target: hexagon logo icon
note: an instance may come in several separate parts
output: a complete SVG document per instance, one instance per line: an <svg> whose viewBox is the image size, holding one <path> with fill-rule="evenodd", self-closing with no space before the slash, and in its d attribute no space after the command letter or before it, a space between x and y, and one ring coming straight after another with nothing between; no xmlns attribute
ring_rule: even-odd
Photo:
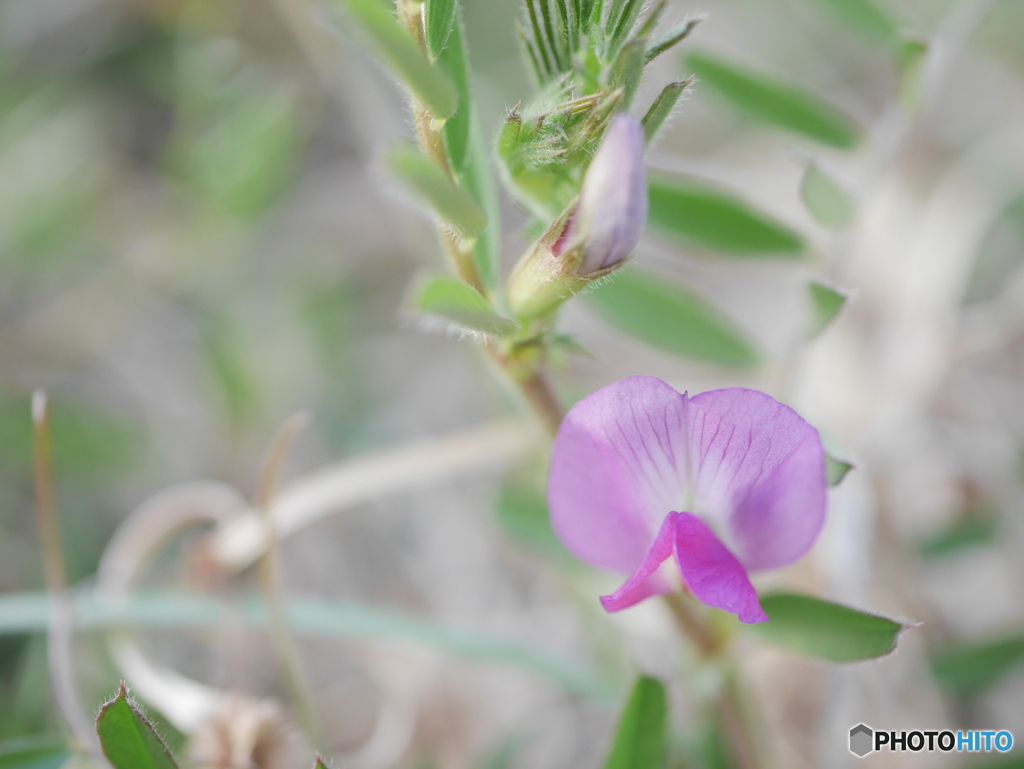
<svg viewBox="0 0 1024 769"><path fill-rule="evenodd" d="M864 724L859 724L850 730L849 735L849 750L855 755L862 758L873 751L873 730Z"/></svg>

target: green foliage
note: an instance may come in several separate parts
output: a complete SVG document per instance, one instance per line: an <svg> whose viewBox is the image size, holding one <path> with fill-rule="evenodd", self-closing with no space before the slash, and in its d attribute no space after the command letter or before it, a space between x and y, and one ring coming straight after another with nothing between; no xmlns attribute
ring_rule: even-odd
<svg viewBox="0 0 1024 769"><path fill-rule="evenodd" d="M502 485L495 507L498 520L511 535L520 541L548 555L563 559L568 559L568 555L554 533L550 522L548 509L544 495L536 486L522 480L511 479Z"/></svg>
<svg viewBox="0 0 1024 769"><path fill-rule="evenodd" d="M803 252L804 242L800 235L734 196L695 178L660 173L652 176L649 183L649 224L668 234L675 235L690 243L734 255L796 257Z"/></svg>
<svg viewBox="0 0 1024 769"><path fill-rule="evenodd" d="M69 754L66 748L58 738L51 736L33 736L12 739L0 742L0 769L58 769L67 759Z"/></svg>
<svg viewBox="0 0 1024 769"><path fill-rule="evenodd" d="M826 227L838 229L845 227L852 221L855 211L855 207L849 194L831 177L814 164L810 164L804 174L800 190L802 200L810 212L819 223Z"/></svg>
<svg viewBox="0 0 1024 769"><path fill-rule="evenodd" d="M833 662L846 662L870 659L885 656L895 649L899 635L906 627L893 620L809 596L787 593L771 593L760 597L762 607L769 617L769 621L748 626L766 641L789 650Z"/></svg>
<svg viewBox="0 0 1024 769"><path fill-rule="evenodd" d="M428 59L392 14L384 0L338 0L347 12L358 21L373 42L378 52L392 70L424 104L435 118L446 119L453 115L458 105L457 95L449 79L436 67Z"/></svg>
<svg viewBox="0 0 1024 769"><path fill-rule="evenodd" d="M330 769L324 762L321 756L317 755L314 764L313 769Z"/></svg>
<svg viewBox="0 0 1024 769"><path fill-rule="evenodd" d="M878 42L890 43L898 37L898 25L871 0L817 0L850 28L865 36Z"/></svg>
<svg viewBox="0 0 1024 769"><path fill-rule="evenodd" d="M835 318L845 304L847 297L840 292L822 283L811 280L808 284L808 291L812 302L813 314L811 325L810 336L816 336Z"/></svg>
<svg viewBox="0 0 1024 769"><path fill-rule="evenodd" d="M826 453L825 457L826 463L826 471L827 481L829 486L837 486L855 466L847 461L835 458L832 454Z"/></svg>
<svg viewBox="0 0 1024 769"><path fill-rule="evenodd" d="M695 73L701 84L715 92L755 119L798 133L834 147L850 149L857 145L862 131L849 117L827 102L802 88L766 76L756 71L730 63L705 53L693 53L685 58L685 68Z"/></svg>
<svg viewBox="0 0 1024 769"><path fill-rule="evenodd" d="M587 301L616 326L655 347L680 356L731 367L748 367L757 364L757 355L753 347L735 327L713 307L686 289L662 278L633 268L617 271L609 281L586 294Z"/></svg>
<svg viewBox="0 0 1024 769"><path fill-rule="evenodd" d="M640 676L621 715L612 747L604 765L604 769L660 769L665 766L666 746L667 697L664 685L657 679L646 676Z"/></svg>
<svg viewBox="0 0 1024 769"><path fill-rule="evenodd" d="M667 84L649 108L642 121L646 142L649 143L653 140L660 128L671 113L678 101L692 81L686 80Z"/></svg>
<svg viewBox="0 0 1024 769"><path fill-rule="evenodd" d="M927 558L946 557L993 543L999 530L998 519L990 513L973 513L940 532L919 542L917 547L918 553Z"/></svg>
<svg viewBox="0 0 1024 769"><path fill-rule="evenodd" d="M492 336L505 336L517 330L518 324L495 313L487 299L472 287L454 278L446 276L432 276L421 281L412 295L412 307L418 312L441 320L460 329Z"/></svg>
<svg viewBox="0 0 1024 769"><path fill-rule="evenodd" d="M177 769L177 765L168 749L152 725L128 697L126 687L122 682L116 697L102 706L96 720L96 728L104 754L115 769Z"/></svg>
<svg viewBox="0 0 1024 769"><path fill-rule="evenodd" d="M491 169L491 157L477 120L471 93L471 70L466 48L461 13L456 11L448 43L436 63L451 78L456 87L458 98L458 107L454 115L444 124L444 136L447 154L458 183L472 196L486 218L486 225L478 232L474 248L474 261L482 282L486 288L492 289L496 286L501 250L501 232L496 184Z"/></svg>
<svg viewBox="0 0 1024 769"><path fill-rule="evenodd" d="M446 47L456 21L456 13L457 5L456 0L426 0L425 4L424 21L425 40L430 57L435 60Z"/></svg>
<svg viewBox="0 0 1024 769"><path fill-rule="evenodd" d="M487 226L487 216L469 193L455 184L443 170L410 146L402 145L391 152L390 163L393 172L415 190L440 218L457 230L465 237L473 237Z"/></svg>
<svg viewBox="0 0 1024 769"><path fill-rule="evenodd" d="M978 695L1000 681L1024 663L1024 635L1016 635L997 640L974 644L968 644L946 649L932 657L932 669L936 679L944 689L961 696Z"/></svg>

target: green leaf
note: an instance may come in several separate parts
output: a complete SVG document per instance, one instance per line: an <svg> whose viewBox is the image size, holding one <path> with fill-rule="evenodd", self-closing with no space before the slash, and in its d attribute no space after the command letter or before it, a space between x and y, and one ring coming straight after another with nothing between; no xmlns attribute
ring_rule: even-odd
<svg viewBox="0 0 1024 769"><path fill-rule="evenodd" d="M713 307L689 291L658 276L629 268L617 271L608 283L598 287L585 295L588 302L613 324L653 346L680 356L732 367L747 367L757 364L757 355L742 333Z"/></svg>
<svg viewBox="0 0 1024 769"><path fill-rule="evenodd" d="M665 766L667 699L664 685L657 679L642 675L637 681L628 702L621 715L613 744L603 769L661 769Z"/></svg>
<svg viewBox="0 0 1024 769"><path fill-rule="evenodd" d="M659 174L651 176L649 184L649 223L667 233L677 235L691 243L719 251L740 255L774 255L786 257L798 257L804 249L804 242L800 235L734 196L693 177Z"/></svg>
<svg viewBox="0 0 1024 769"><path fill-rule="evenodd" d="M0 741L0 769L58 769L69 758L69 752L59 739L51 736L29 736Z"/></svg>
<svg viewBox="0 0 1024 769"><path fill-rule="evenodd" d="M682 23L670 30L653 43L648 49L646 57L647 64L658 56L676 45L688 36L702 19L693 19Z"/></svg>
<svg viewBox="0 0 1024 769"><path fill-rule="evenodd" d="M568 691L599 700L614 698L614 689L593 671L575 660L560 657L540 648L469 628L447 627L404 613L354 604L297 597L289 601L289 621L296 633L323 638L384 638L419 644L453 655L517 667L558 683ZM228 603L214 598L162 591L146 591L120 601L86 589L75 593L75 613L77 626L84 630L117 627L139 627L185 629L214 629L221 626L226 611L255 627L267 627L268 615L265 603L254 597ZM45 593L0 594L0 635L46 631L50 615L50 602Z"/></svg>
<svg viewBox="0 0 1024 769"><path fill-rule="evenodd" d="M833 662L844 662L871 659L887 655L895 649L898 637L906 627L896 621L809 596L787 593L774 593L760 596L761 606L769 617L769 621L748 626L765 640L786 649Z"/></svg>
<svg viewBox="0 0 1024 769"><path fill-rule="evenodd" d="M979 694L1004 678L1015 668L1024 664L1024 636L1013 636L989 642L965 645L946 650L932 657L932 670L937 680L945 689L963 696Z"/></svg>
<svg viewBox="0 0 1024 769"><path fill-rule="evenodd" d="M413 301L414 308L423 313L437 317L460 328L493 336L505 336L517 330L518 324L495 313L487 299L472 287L454 278L446 276L435 276L424 279L414 292Z"/></svg>
<svg viewBox="0 0 1024 769"><path fill-rule="evenodd" d="M457 5L455 0L426 0L424 17L425 35L428 52L432 58L437 58L446 47L455 22Z"/></svg>
<svg viewBox="0 0 1024 769"><path fill-rule="evenodd" d="M852 200L846 191L830 176L824 172L816 164L810 164L804 174L800 191L803 202L815 219L825 227L839 229L848 226L854 217L855 208Z"/></svg>
<svg viewBox="0 0 1024 769"><path fill-rule="evenodd" d="M96 721L96 728L104 754L115 769L177 769L177 765L166 746L151 724L128 698L126 687L122 682L116 697L102 707Z"/></svg>
<svg viewBox="0 0 1024 769"><path fill-rule="evenodd" d="M487 226L487 216L469 193L455 184L444 171L411 146L401 144L390 157L392 170L420 195L434 210L439 217L457 230L465 237L473 237Z"/></svg>
<svg viewBox="0 0 1024 769"><path fill-rule="evenodd" d="M817 0L840 17L852 29L869 38L879 42L890 43L898 37L898 26L892 19L870 0Z"/></svg>
<svg viewBox="0 0 1024 769"><path fill-rule="evenodd" d="M455 112L446 122L443 130L446 148L453 172L457 175L462 174L465 165L473 117L470 83L470 72L465 49L461 13L455 13L456 8L454 0L448 0L452 5L453 17L450 24L448 45L439 56L437 64L449 77L455 86L458 102L458 106Z"/></svg>
<svg viewBox="0 0 1024 769"><path fill-rule="evenodd" d="M315 761L315 765L314 763L313 769L330 769L324 762L321 756L317 755Z"/></svg>
<svg viewBox="0 0 1024 769"><path fill-rule="evenodd" d="M701 83L714 91L755 119L802 134L828 145L846 149L854 148L860 140L861 129L851 118L829 103L802 88L765 76L756 71L735 65L704 53L692 53L684 60L687 70L693 71Z"/></svg>
<svg viewBox="0 0 1024 769"><path fill-rule="evenodd" d="M653 139L662 125L669 116L680 98L692 81L686 80L667 84L652 104L642 120L646 142L650 143Z"/></svg>
<svg viewBox="0 0 1024 769"><path fill-rule="evenodd" d="M833 457L830 453L826 452L825 458L826 462L826 473L827 481L829 486L837 486L854 467L852 463Z"/></svg>
<svg viewBox="0 0 1024 769"><path fill-rule="evenodd" d="M811 325L810 336L813 337L820 333L835 317L845 304L847 297L838 291L817 281L809 281L808 286L813 308L813 316Z"/></svg>
<svg viewBox="0 0 1024 769"><path fill-rule="evenodd" d="M916 548L920 554L927 558L943 557L990 544L995 540L998 529L998 519L990 513L982 513L973 515L955 523L946 529L935 535L921 540Z"/></svg>
<svg viewBox="0 0 1024 769"><path fill-rule="evenodd" d="M828 434L819 429L819 434L825 451L826 473L827 481L830 486L837 486L855 466L848 458L845 453Z"/></svg>
<svg viewBox="0 0 1024 769"><path fill-rule="evenodd" d="M510 480L502 485L495 506L498 520L511 535L525 544L551 555L561 558L568 558L567 553L556 537L551 526L547 504L543 494L531 484L518 480Z"/></svg>
<svg viewBox="0 0 1024 769"><path fill-rule="evenodd" d="M383 58L396 75L403 80L436 119L447 119L455 112L458 105L456 93L451 84L442 72L432 64L402 27L383 0L339 0L345 9L358 21L371 38Z"/></svg>
<svg viewBox="0 0 1024 769"><path fill-rule="evenodd" d="M457 111L445 124L444 133L446 147L453 171L484 213L487 221L486 226L478 233L474 248L474 260L483 285L489 289L495 288L500 260L500 225L497 186L492 172L489 151L478 122L472 100L470 67L465 44L461 13L457 11L448 45L437 62L456 84L459 103Z"/></svg>

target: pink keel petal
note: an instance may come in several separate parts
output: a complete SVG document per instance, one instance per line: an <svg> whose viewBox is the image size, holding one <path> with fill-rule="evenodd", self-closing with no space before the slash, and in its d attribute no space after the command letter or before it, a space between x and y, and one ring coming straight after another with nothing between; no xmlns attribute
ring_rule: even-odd
<svg viewBox="0 0 1024 769"><path fill-rule="evenodd" d="M683 580L696 598L707 605L737 614L741 622L752 623L767 621L768 617L761 608L756 591L751 584L744 568L701 519L691 513L678 513L675 519L674 552Z"/></svg>
<svg viewBox="0 0 1024 769"><path fill-rule="evenodd" d="M673 591L672 587L655 575L659 567L672 554L676 519L679 514L671 512L665 518L655 538L643 560L637 569L624 585L611 595L600 597L601 604L608 612L615 612L629 607L650 596Z"/></svg>

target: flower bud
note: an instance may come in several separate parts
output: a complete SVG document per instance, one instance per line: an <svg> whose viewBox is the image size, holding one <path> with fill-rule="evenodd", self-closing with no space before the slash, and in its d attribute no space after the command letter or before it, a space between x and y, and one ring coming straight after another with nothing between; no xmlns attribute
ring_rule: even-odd
<svg viewBox="0 0 1024 769"><path fill-rule="evenodd" d="M646 222L648 205L647 184L643 155L645 143L643 129L638 121L626 113L619 113L612 121L584 177L580 196L564 239L565 249L582 248L582 258L576 269L577 274L583 276L613 267L628 258L639 241Z"/></svg>
<svg viewBox="0 0 1024 769"><path fill-rule="evenodd" d="M637 120L625 113L614 116L584 176L580 195L546 231L516 266L509 281L508 294L510 305L519 318L536 318L551 312L572 295L594 280L614 270L629 257L639 240L646 222L648 203L646 175L643 158L645 142L642 127Z"/></svg>

